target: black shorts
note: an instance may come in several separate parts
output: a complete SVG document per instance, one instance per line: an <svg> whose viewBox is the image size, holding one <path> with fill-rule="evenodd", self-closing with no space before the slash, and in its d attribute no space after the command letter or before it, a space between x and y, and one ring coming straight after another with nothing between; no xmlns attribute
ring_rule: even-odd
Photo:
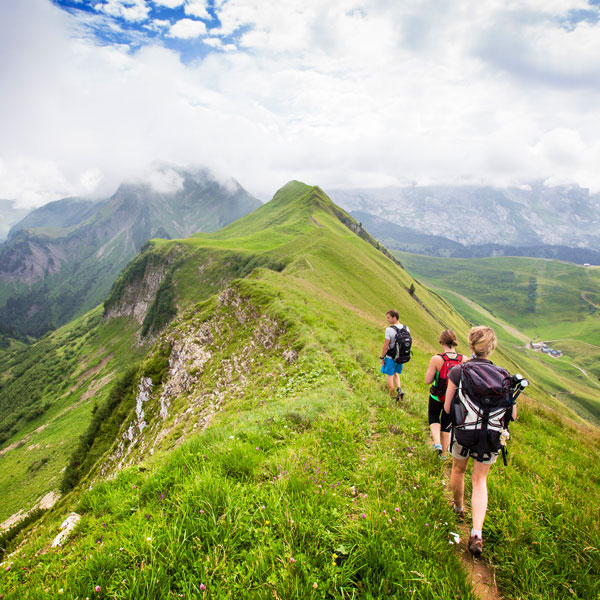
<svg viewBox="0 0 600 600"><path fill-rule="evenodd" d="M446 432L450 432L451 428L451 422L450 415L444 411L444 403L437 400L430 396L429 399L428 416L430 425L434 423L441 423L441 431Z"/></svg>

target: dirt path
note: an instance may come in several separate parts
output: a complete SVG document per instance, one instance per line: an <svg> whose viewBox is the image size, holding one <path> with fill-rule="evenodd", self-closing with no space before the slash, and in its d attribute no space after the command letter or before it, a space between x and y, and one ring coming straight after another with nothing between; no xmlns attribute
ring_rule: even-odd
<svg viewBox="0 0 600 600"><path fill-rule="evenodd" d="M465 523L456 523L453 530L460 535L460 540L457 549L460 560L466 572L468 573L473 590L480 600L503 600L496 584L495 571L485 560L473 558L468 548L468 541L471 529L469 515L467 515L467 519ZM448 499L451 503L453 498L450 486L450 478L451 466L449 463L446 471L445 492Z"/></svg>
<svg viewBox="0 0 600 600"><path fill-rule="evenodd" d="M589 293L594 293L592 292L581 291L581 298L588 303L594 307L600 309L600 305L596 304L587 298L586 294Z"/></svg>

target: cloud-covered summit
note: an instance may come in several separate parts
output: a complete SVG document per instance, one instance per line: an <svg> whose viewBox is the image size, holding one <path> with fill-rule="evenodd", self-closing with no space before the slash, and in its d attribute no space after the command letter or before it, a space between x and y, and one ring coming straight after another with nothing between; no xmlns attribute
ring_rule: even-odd
<svg viewBox="0 0 600 600"><path fill-rule="evenodd" d="M284 0L271 4L250 0L1 0L0 50L6 59L0 63L3 93L0 99L0 196L31 206L69 195L111 193L118 180L138 174L155 159L180 164L204 164L233 176L265 200L286 180L300 179L328 187L364 187L418 183L518 185L541 179L549 183L574 183L600 190L600 114L596 99L600 76L600 7L597 0L497 0L456 2L364 0Z"/></svg>

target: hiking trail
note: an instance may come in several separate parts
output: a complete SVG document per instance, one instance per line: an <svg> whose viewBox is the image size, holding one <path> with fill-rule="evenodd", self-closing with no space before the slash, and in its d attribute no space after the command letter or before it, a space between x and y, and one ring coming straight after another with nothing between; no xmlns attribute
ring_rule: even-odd
<svg viewBox="0 0 600 600"><path fill-rule="evenodd" d="M496 584L495 571L485 560L473 558L468 548L468 541L471 529L469 516L468 514L464 523L456 522L453 526L460 537L460 541L457 547L459 558L470 580L475 595L481 600L503 600ZM452 503L453 497L450 485L451 459L445 474L445 487L446 495Z"/></svg>

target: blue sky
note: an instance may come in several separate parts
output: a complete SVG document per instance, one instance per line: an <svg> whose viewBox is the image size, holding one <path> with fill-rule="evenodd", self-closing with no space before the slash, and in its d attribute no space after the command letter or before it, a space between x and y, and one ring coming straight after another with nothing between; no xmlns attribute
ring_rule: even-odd
<svg viewBox="0 0 600 600"><path fill-rule="evenodd" d="M232 176L265 201L289 179L299 179L325 188L439 184L527 185L540 179L548 185L577 184L600 192L600 107L600 0L403 0L280 0L275 3L251 0L0 0L0 79L3 83L0 106L0 198L16 199L23 206L34 206L68 195L107 195L125 178L154 178L157 161L180 165L206 165L224 176Z"/></svg>

